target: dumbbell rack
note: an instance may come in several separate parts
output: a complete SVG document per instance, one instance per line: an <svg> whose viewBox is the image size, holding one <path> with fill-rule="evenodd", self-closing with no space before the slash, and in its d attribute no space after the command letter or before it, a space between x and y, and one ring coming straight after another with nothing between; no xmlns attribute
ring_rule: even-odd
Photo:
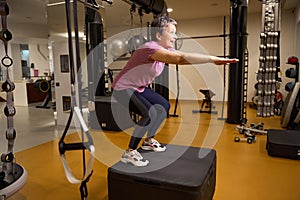
<svg viewBox="0 0 300 200"><path fill-rule="evenodd" d="M260 35L260 47L259 68L257 73L258 89L258 95L257 116L264 117L269 117L274 116L274 101L276 93L277 87L276 87L279 80L279 76L278 75L280 71L279 49L280 33L280 0L264 0L262 5L263 9L262 18L262 31Z"/></svg>

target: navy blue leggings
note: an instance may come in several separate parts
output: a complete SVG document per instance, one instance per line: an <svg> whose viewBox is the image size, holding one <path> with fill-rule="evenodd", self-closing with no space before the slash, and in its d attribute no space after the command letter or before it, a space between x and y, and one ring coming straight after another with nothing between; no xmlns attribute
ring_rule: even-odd
<svg viewBox="0 0 300 200"><path fill-rule="evenodd" d="M134 130L129 143L129 149L136 149L143 136L147 133L147 137L154 137L159 127L167 116L168 112L169 112L170 106L169 102L163 97L159 94L148 88L145 88L144 92L140 93L131 89L123 90L113 90L113 96L116 100L127 108L129 108L129 111L136 113L141 116L141 117L135 126Z"/></svg>

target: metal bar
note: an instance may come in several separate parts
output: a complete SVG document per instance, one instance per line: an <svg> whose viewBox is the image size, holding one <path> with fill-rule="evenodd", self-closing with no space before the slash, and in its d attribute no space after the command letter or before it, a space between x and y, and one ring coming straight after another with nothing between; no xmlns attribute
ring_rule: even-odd
<svg viewBox="0 0 300 200"><path fill-rule="evenodd" d="M201 36L197 36L187 37L177 38L177 40L193 39L200 39L211 38L226 37L230 36L230 34L221 34L219 35L213 35Z"/></svg>

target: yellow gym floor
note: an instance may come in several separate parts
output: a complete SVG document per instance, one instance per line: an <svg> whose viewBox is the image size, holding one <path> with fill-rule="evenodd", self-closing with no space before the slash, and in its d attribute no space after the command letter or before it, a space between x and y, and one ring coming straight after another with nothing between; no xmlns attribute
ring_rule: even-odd
<svg viewBox="0 0 300 200"><path fill-rule="evenodd" d="M220 105L217 106L219 114L192 113L192 109L197 109L196 104L188 101L182 101L178 110L179 117L169 117L156 137L161 143L211 147L217 150L217 176L214 200L300 200L299 182L300 178L300 161L272 157L268 156L266 149L266 135L257 135L257 143L249 144L242 142L234 142L234 137L239 136L234 124L229 124L219 119L221 112ZM80 199L79 185L72 184L67 181L59 155L58 148L59 137L62 133L63 127L55 128L52 111L33 107L17 107L17 114L14 119L17 132L17 137L15 147L15 154L17 163L23 166L28 171L28 179L23 188L9 199L15 200L27 200ZM107 170L109 166L118 161L129 140L129 136L124 132L99 131L91 130L94 139L96 151L96 158L93 169L93 174L88 184L88 199L97 200L108 200L107 185ZM282 129L280 125L280 117L262 118L257 118L253 108L247 108L248 124L263 122L265 129ZM82 155L80 151L67 152L67 159L76 176L80 177L82 173ZM3 136L0 142L1 150L6 150L5 129L5 117L1 115L1 129ZM78 133L70 133L67 137L67 141L72 142L78 141ZM0 107L4 106L3 102Z"/></svg>

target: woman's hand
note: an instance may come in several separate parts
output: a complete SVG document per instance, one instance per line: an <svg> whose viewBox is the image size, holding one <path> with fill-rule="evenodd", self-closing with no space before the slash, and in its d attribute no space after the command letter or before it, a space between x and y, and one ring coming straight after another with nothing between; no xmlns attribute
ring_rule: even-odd
<svg viewBox="0 0 300 200"><path fill-rule="evenodd" d="M211 58L214 63L214 64L219 65L234 63L236 63L240 60L235 58L234 59L222 58L213 56L212 58Z"/></svg>

